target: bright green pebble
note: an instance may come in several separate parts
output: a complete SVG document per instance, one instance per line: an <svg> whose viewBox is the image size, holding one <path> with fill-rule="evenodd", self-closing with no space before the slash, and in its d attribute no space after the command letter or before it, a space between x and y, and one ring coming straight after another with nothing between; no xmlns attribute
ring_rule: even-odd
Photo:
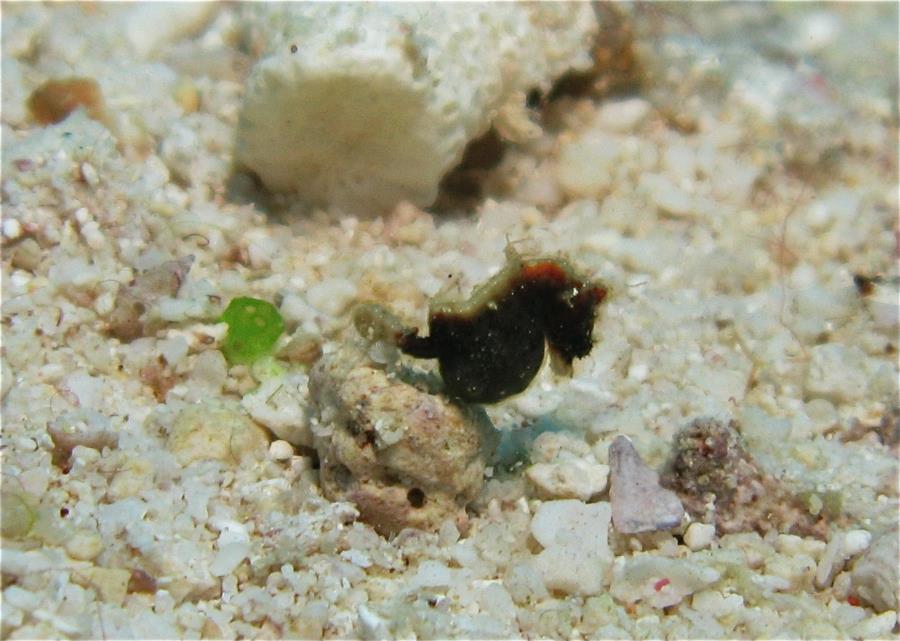
<svg viewBox="0 0 900 641"><path fill-rule="evenodd" d="M275 343L284 330L284 322L278 310L269 302L249 297L240 297L232 300L220 318L220 322L226 322L229 327L222 346L222 351L230 364L250 364L260 358L270 354Z"/></svg>

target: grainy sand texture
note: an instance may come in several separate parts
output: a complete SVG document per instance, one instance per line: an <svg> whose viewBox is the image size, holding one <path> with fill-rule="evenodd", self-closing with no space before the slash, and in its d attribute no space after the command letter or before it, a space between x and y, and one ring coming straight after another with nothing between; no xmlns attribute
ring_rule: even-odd
<svg viewBox="0 0 900 641"><path fill-rule="evenodd" d="M7 3L2 4L2 504L1 638L366 638L896 638L898 633L898 258L898 7L896 3L527 4ZM512 389L541 365L522 393L478 395L478 389Z"/></svg>

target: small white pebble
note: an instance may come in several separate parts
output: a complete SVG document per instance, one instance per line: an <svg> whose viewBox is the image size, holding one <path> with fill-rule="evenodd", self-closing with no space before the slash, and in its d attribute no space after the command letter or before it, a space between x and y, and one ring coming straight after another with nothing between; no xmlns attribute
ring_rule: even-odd
<svg viewBox="0 0 900 641"><path fill-rule="evenodd" d="M21 236L22 232L22 227L19 221L14 218L6 218L2 223L2 235L9 240L14 240Z"/></svg>
<svg viewBox="0 0 900 641"><path fill-rule="evenodd" d="M22 610L14 606L7 600L2 600L0 603L0 620L2 620L5 625L11 628L16 628L21 625L24 619L24 614Z"/></svg>
<svg viewBox="0 0 900 641"><path fill-rule="evenodd" d="M795 556L799 554L805 554L817 559L820 559L827 547L826 542L815 539L803 538L796 535L784 534L779 534L775 541L775 548L777 552L790 556Z"/></svg>
<svg viewBox="0 0 900 641"><path fill-rule="evenodd" d="M644 100L636 98L608 101L600 108L597 118L597 124L604 130L620 133L632 131L649 113L651 109L650 103Z"/></svg>
<svg viewBox="0 0 900 641"><path fill-rule="evenodd" d="M94 308L98 315L104 316L110 313L114 308L116 296L116 292L104 292L95 299Z"/></svg>
<svg viewBox="0 0 900 641"><path fill-rule="evenodd" d="M187 341L182 336L176 336L172 338L161 339L157 341L157 349L164 358L168 364L174 367L187 355L189 348Z"/></svg>
<svg viewBox="0 0 900 641"><path fill-rule="evenodd" d="M154 611L158 614L169 614L174 610L175 601L171 594L167 590L161 589L156 592L154 596Z"/></svg>
<svg viewBox="0 0 900 641"><path fill-rule="evenodd" d="M93 187L99 184L99 176L95 168L89 162L83 162L80 167L81 176L87 184Z"/></svg>
<svg viewBox="0 0 900 641"><path fill-rule="evenodd" d="M684 540L687 546L693 551L704 549L710 546L715 536L715 526L712 524L707 524L695 522L690 525L685 532L684 536Z"/></svg>
<svg viewBox="0 0 900 641"><path fill-rule="evenodd" d="M18 476L18 480L21 485L23 490L35 496L41 496L46 492L50 478L49 472L46 468L41 466L24 471Z"/></svg>
<svg viewBox="0 0 900 641"><path fill-rule="evenodd" d="M349 549L340 553L340 556L349 562L361 568L369 568L373 563L369 554L361 550L355 549Z"/></svg>
<svg viewBox="0 0 900 641"><path fill-rule="evenodd" d="M675 217L691 217L696 215L696 207L691 196L674 184L666 177L659 174L645 174L641 180L641 186L649 192L650 198L660 211Z"/></svg>
<svg viewBox="0 0 900 641"><path fill-rule="evenodd" d="M36 620L48 623L63 635L69 636L73 636L77 633L82 632L82 628L72 623L70 619L59 616L43 608L33 610L32 615Z"/></svg>
<svg viewBox="0 0 900 641"><path fill-rule="evenodd" d="M100 536L92 532L77 532L68 538L65 544L65 548L67 553L71 558L82 561L87 561L96 558L104 550L104 543Z"/></svg>
<svg viewBox="0 0 900 641"><path fill-rule="evenodd" d="M10 281L12 285L12 289L19 291L25 290L32 279L32 275L25 272L17 270L10 276Z"/></svg>
<svg viewBox="0 0 900 641"><path fill-rule="evenodd" d="M897 622L897 611L890 610L883 613L865 619L854 626L850 632L853 638L863 638L876 639L889 638L890 634Z"/></svg>
<svg viewBox="0 0 900 641"><path fill-rule="evenodd" d="M725 616L742 608L743 606L743 598L739 595L734 594L724 595L718 590L709 589L695 593L692 598L692 607L698 611L718 617Z"/></svg>
<svg viewBox="0 0 900 641"><path fill-rule="evenodd" d="M360 604L358 607L359 622L363 639L380 639L387 638L389 634L388 629L388 622L369 609L364 605Z"/></svg>
<svg viewBox="0 0 900 641"><path fill-rule="evenodd" d="M791 582L787 579L780 576L766 574L762 575L755 575L751 576L752 583L763 590L778 591L785 591L791 589Z"/></svg>
<svg viewBox="0 0 900 641"><path fill-rule="evenodd" d="M649 374L649 368L647 363L640 362L638 363L633 363L629 368L627 375L629 379L640 382L646 380Z"/></svg>
<svg viewBox="0 0 900 641"><path fill-rule="evenodd" d="M448 519L443 522L439 531L439 543L443 546L447 546L455 544L460 539L460 533L456 525L453 521Z"/></svg>
<svg viewBox="0 0 900 641"><path fill-rule="evenodd" d="M855 556L868 548L872 539L871 533L865 530L858 529L848 531L845 536L844 545L844 553L849 557Z"/></svg>
<svg viewBox="0 0 900 641"><path fill-rule="evenodd" d="M269 456L274 460L290 460L294 453L292 445L286 441L282 440L275 440L270 444L269 451Z"/></svg>
<svg viewBox="0 0 900 641"><path fill-rule="evenodd" d="M539 492L542 498L575 498L585 501L602 492L606 489L609 472L609 466L601 464L592 463L584 459L568 459L549 463L537 463L526 469L526 476Z"/></svg>
<svg viewBox="0 0 900 641"><path fill-rule="evenodd" d="M105 236L101 230L99 225L96 221L92 220L84 224L81 228L81 233L85 240L85 241L90 248L96 250L103 248L105 246L106 240Z"/></svg>
<svg viewBox="0 0 900 641"><path fill-rule="evenodd" d="M296 455L291 457L290 465L293 472L297 474L300 474L312 469L312 461L310 457Z"/></svg>
<svg viewBox="0 0 900 641"><path fill-rule="evenodd" d="M236 541L221 546L214 557L209 569L213 576L221 577L230 575L247 556L250 550L249 543Z"/></svg>
<svg viewBox="0 0 900 641"><path fill-rule="evenodd" d="M30 612L38 608L41 604L41 598L39 595L15 585L6 588L3 592L4 599L12 605L23 610Z"/></svg>
<svg viewBox="0 0 900 641"><path fill-rule="evenodd" d="M851 574L848 572L842 572L834 578L832 586L832 593L836 599L845 601L850 592L851 584Z"/></svg>
<svg viewBox="0 0 900 641"><path fill-rule="evenodd" d="M306 292L308 303L318 310L331 315L338 315L348 306L356 295L356 287L350 280L338 278L332 278L320 282L310 287Z"/></svg>
<svg viewBox="0 0 900 641"><path fill-rule="evenodd" d="M17 449L27 452L31 452L37 450L37 444L33 438L25 436L17 437L12 441Z"/></svg>

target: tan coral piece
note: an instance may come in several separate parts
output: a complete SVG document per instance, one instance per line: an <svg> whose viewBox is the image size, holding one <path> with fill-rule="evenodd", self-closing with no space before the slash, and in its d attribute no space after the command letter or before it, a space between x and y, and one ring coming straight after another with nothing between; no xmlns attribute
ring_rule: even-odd
<svg viewBox="0 0 900 641"><path fill-rule="evenodd" d="M352 347L346 347L336 354L323 357L311 373L309 390L320 421L316 429L316 446L320 459L320 476L323 493L328 499L352 501L359 508L362 519L385 536L409 527L435 531L447 519L452 519L463 529L467 522L465 507L481 490L484 470L481 427L471 412L440 397L428 394L368 364L360 351Z"/></svg>

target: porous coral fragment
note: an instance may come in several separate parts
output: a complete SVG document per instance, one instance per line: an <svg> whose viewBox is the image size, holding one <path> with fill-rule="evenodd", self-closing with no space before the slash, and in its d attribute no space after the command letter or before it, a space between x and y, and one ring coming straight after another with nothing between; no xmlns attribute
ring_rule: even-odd
<svg viewBox="0 0 900 641"><path fill-rule="evenodd" d="M484 469L483 448L486 435L475 413L420 390L395 378L367 361L360 347L351 343L335 353L323 356L312 370L309 384L310 394L318 419L315 442L320 460L320 478L324 495L331 500L347 500L356 505L363 520L385 535L394 534L407 527L435 530L448 518L464 529L467 523L465 505L476 497L482 485Z"/></svg>
<svg viewBox="0 0 900 641"><path fill-rule="evenodd" d="M798 497L790 492L773 476L762 469L747 449L740 435L736 420L726 423L710 418L698 418L676 435L672 455L662 478L663 485L675 491L681 499L687 511L697 520L715 523L719 534L743 532L751 530L764 534L772 530L824 538L827 528L825 514L813 515Z"/></svg>
<svg viewBox="0 0 900 641"><path fill-rule="evenodd" d="M293 192L316 204L330 203L358 212L382 211L405 199L424 206L434 201L441 178L461 159L466 143L488 131L493 121L517 110L503 107L522 104L529 89L548 90L554 79L569 69L591 67L589 46L598 29L596 17L587 3L503 3L466 7L440 3L421 5L414 3L276 3L255 5L247 10L245 36L251 48L265 52L249 76L238 131L237 160L256 173L271 190Z"/></svg>

